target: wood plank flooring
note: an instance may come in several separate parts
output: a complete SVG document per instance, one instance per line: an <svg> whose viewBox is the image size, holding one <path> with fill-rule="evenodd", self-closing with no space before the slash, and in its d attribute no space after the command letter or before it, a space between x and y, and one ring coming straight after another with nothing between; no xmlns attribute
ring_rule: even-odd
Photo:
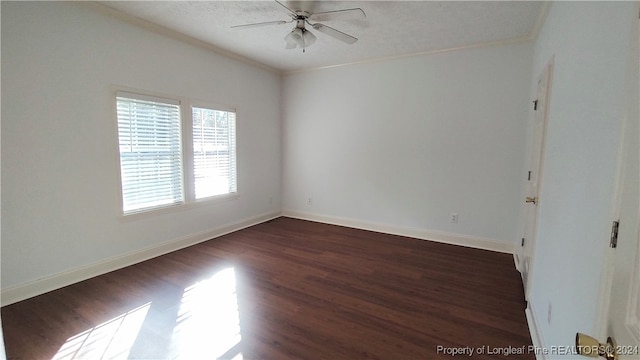
<svg viewBox="0 0 640 360"><path fill-rule="evenodd" d="M527 348L531 343L524 313L525 305L520 277L510 255L287 218L274 220L5 307L1 311L8 359L92 359L109 358L154 359L469 359L468 353L454 357L444 352L457 348L473 349L472 359L503 358L495 352ZM510 355L509 359L536 359L525 350L525 355ZM484 354L477 354L477 347L485 350Z"/></svg>

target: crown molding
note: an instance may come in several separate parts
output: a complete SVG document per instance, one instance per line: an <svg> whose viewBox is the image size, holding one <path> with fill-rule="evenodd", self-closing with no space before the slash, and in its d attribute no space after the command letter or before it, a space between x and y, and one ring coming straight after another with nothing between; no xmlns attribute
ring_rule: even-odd
<svg viewBox="0 0 640 360"><path fill-rule="evenodd" d="M182 33L137 17L127 14L100 3L92 1L73 1L77 4L96 11L108 16L116 18L120 20L172 39L184 42L203 49L208 50L218 55L241 62L248 65L252 66L280 75L283 73L281 70L221 48L204 41Z"/></svg>
<svg viewBox="0 0 640 360"><path fill-rule="evenodd" d="M289 75L316 71L343 67L357 65L383 62L402 59L439 54L459 51L471 49L492 47L526 43L532 41L531 35L527 33L527 35L519 37L496 41L477 43L456 47L447 48L407 54L388 56L364 60L345 63L333 65L287 71L282 71L283 75Z"/></svg>

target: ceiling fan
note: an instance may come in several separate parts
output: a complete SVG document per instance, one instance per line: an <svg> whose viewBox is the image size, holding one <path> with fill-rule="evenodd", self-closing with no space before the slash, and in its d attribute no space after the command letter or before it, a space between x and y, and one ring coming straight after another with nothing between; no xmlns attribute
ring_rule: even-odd
<svg viewBox="0 0 640 360"><path fill-rule="evenodd" d="M295 26L291 32L285 36L286 45L286 49L302 48L304 53L306 48L314 44L317 37L304 26L308 25L318 31L330 36L347 44L353 44L358 40L357 38L331 27L314 21L321 21L343 19L365 19L367 14L360 8L353 8L312 13L308 11L291 9L278 0L274 1L287 10L292 20L286 21L282 20L238 25L230 27L237 29L258 27L272 25L278 25L295 22Z"/></svg>

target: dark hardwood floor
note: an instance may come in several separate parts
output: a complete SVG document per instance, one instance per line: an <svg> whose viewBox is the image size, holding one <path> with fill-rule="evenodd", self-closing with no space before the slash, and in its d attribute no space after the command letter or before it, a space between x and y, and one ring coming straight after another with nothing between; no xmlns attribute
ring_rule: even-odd
<svg viewBox="0 0 640 360"><path fill-rule="evenodd" d="M526 350L524 355L510 355L508 359L535 359L526 349L531 343L524 313L525 306L520 278L511 255L286 218L274 220L20 302L1 308L8 359L87 359L116 358L149 359L450 359L469 359L468 353L453 357L447 353L457 348L473 349L473 359L504 358L495 352Z"/></svg>

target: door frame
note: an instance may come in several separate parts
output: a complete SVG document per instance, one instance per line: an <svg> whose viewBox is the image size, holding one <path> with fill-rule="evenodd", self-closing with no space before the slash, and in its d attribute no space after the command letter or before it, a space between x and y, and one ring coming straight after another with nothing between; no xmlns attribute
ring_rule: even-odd
<svg viewBox="0 0 640 360"><path fill-rule="evenodd" d="M544 166L546 141L549 118L549 112L552 89L553 75L555 55L552 55L543 69L537 78L536 87L536 98L538 98L538 85L545 75L547 79L546 87L543 91L545 92L545 100L542 117L542 132L540 141L539 158L537 173L537 187L535 196L539 197L542 187L542 178ZM540 208L539 203L535 205L535 217L531 226L533 227L532 236L525 239L526 246L519 246L519 251L515 251L517 269L521 272L523 280L525 298L527 301L532 285L532 276L534 267L534 263ZM527 162L527 169L531 166L531 161L535 147L534 130L531 135L531 139L529 155ZM524 218L522 226L522 234L524 239L527 226L527 211L526 206L530 206L525 203ZM537 126L535 123L538 113L533 112L533 127ZM524 190L525 196L528 196L527 190ZM526 181L525 184L525 189L529 186ZM528 256L528 265L525 261ZM518 253L523 257L519 258Z"/></svg>

